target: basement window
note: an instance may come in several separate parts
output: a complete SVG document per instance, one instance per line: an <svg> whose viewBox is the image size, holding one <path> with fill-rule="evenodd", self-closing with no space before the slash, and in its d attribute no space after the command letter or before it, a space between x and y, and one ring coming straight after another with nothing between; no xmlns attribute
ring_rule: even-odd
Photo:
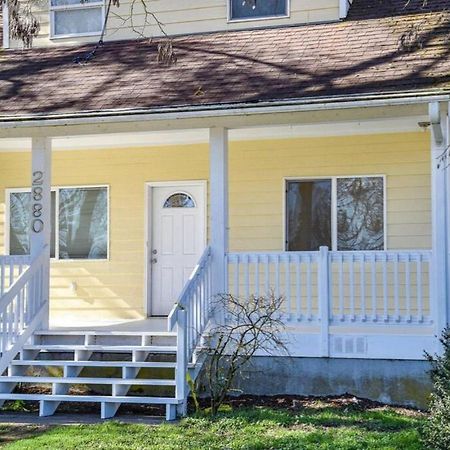
<svg viewBox="0 0 450 450"><path fill-rule="evenodd" d="M108 258L108 187L66 187L52 189L51 204L51 257L60 260L102 260ZM22 255L29 254L30 248L30 191L26 189L8 191L8 212L9 222L7 240L6 244L10 255Z"/></svg>
<svg viewBox="0 0 450 450"><path fill-rule="evenodd" d="M104 0L50 0L51 37L54 38L62 37L83 36L97 35L101 33L104 21Z"/></svg>
<svg viewBox="0 0 450 450"><path fill-rule="evenodd" d="M288 17L289 13L289 9L288 0L229 0L229 20L231 21L274 18Z"/></svg>
<svg viewBox="0 0 450 450"><path fill-rule="evenodd" d="M381 176L359 176L355 177L337 177L321 179L303 180L287 180L286 185L286 251L316 251L322 246L326 246L333 250L344 251L368 251L385 249L385 178Z"/></svg>

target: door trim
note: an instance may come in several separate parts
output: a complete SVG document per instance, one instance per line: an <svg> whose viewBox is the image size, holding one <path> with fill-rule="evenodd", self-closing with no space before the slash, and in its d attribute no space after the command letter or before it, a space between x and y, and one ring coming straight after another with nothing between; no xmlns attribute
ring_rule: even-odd
<svg viewBox="0 0 450 450"><path fill-rule="evenodd" d="M206 249L208 228L207 229L208 207L207 197L208 193L207 187L208 183L207 180L179 180L175 181L157 181L145 183L144 208L144 295L144 312L146 317L151 317L152 313L152 279L151 266L152 232L152 200L153 188L160 187L168 187L199 186L203 188L204 216L204 238L203 247Z"/></svg>

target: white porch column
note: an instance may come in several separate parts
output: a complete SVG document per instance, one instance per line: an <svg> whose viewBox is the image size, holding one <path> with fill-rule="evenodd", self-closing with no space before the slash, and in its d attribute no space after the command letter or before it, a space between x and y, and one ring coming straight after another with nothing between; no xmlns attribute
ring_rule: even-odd
<svg viewBox="0 0 450 450"><path fill-rule="evenodd" d="M225 285L226 273L225 255L228 250L228 130L224 128L219 127L210 129L210 238L212 253L212 268L213 290L214 295L227 292L227 286Z"/></svg>
<svg viewBox="0 0 450 450"><path fill-rule="evenodd" d="M30 245L30 252L32 259L40 255L45 247L46 257L46 263L43 269L43 278L42 299L46 304L47 312L44 316L42 327L48 329L49 313L49 294L50 272L50 251L51 229L51 138L32 138L31 190L31 222Z"/></svg>
<svg viewBox="0 0 450 450"><path fill-rule="evenodd" d="M431 127L431 172L432 222L432 260L430 277L431 307L435 310L433 314L436 332L439 336L447 325L448 303L448 258L447 254L448 242L448 229L447 218L448 204L446 163L439 160L446 151L448 143L448 111L442 112L439 103L431 103L429 108Z"/></svg>

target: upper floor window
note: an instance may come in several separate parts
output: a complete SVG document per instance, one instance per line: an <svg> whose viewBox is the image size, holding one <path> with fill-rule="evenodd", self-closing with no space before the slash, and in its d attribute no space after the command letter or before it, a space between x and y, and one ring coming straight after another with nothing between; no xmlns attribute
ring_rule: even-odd
<svg viewBox="0 0 450 450"><path fill-rule="evenodd" d="M104 4L103 0L50 0L51 28L52 37L84 36L100 34L102 30L104 19Z"/></svg>
<svg viewBox="0 0 450 450"><path fill-rule="evenodd" d="M230 15L230 20L260 19L264 18L285 17L289 15L288 6L288 0L229 0Z"/></svg>

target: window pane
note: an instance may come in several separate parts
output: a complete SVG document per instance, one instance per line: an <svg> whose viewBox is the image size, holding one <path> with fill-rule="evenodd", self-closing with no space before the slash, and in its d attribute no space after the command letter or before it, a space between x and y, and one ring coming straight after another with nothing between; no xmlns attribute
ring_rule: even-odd
<svg viewBox="0 0 450 450"><path fill-rule="evenodd" d="M256 18L279 16L283 16L287 15L287 0L231 0L231 19Z"/></svg>
<svg viewBox="0 0 450 450"><path fill-rule="evenodd" d="M55 36L61 35L65 35L85 33L90 33L101 32L103 24L102 21L102 8L89 8L85 9L54 11L54 18L55 22L54 27Z"/></svg>
<svg viewBox="0 0 450 450"><path fill-rule="evenodd" d="M188 194L182 193L176 193L172 195L165 201L164 206L164 208L195 208L195 203L193 199Z"/></svg>
<svg viewBox="0 0 450 450"><path fill-rule="evenodd" d="M63 6L80 5L96 3L102 3L102 0L51 0L51 5L54 6Z"/></svg>
<svg viewBox="0 0 450 450"><path fill-rule="evenodd" d="M107 223L108 219L107 206L107 188L72 188L59 190L59 255L60 259L107 259Z"/></svg>
<svg viewBox="0 0 450 450"><path fill-rule="evenodd" d="M10 223L9 246L11 255L20 255L29 254L29 240L30 218L30 193L12 193L10 196Z"/></svg>
<svg viewBox="0 0 450 450"><path fill-rule="evenodd" d="M337 180L337 205L338 239L338 250L384 250L384 181L382 177L366 177L364 178L346 178Z"/></svg>
<svg viewBox="0 0 450 450"><path fill-rule="evenodd" d="M20 255L29 254L30 250L29 238L30 236L30 192L21 192L19 193L12 193L10 196L10 232L9 239L10 255ZM55 257L55 192L51 192L51 243L50 247L51 257Z"/></svg>
<svg viewBox="0 0 450 450"><path fill-rule="evenodd" d="M326 246L331 247L331 192L332 186L330 180L320 180L316 181L302 181L288 182L287 187L287 250L290 251L313 251L318 250L320 246Z"/></svg>

